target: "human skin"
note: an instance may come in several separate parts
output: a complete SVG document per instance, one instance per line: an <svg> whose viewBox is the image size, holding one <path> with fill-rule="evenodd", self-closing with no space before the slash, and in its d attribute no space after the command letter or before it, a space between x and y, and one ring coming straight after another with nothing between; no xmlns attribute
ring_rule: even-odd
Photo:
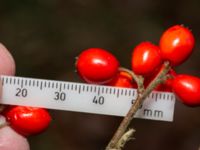
<svg viewBox="0 0 200 150"><path fill-rule="evenodd" d="M9 126L5 126L0 128L0 150L30 150L29 144L26 138L21 135L17 133L11 128ZM15 73L15 64L14 60L12 56L4 45L0 43L0 75L14 75ZM2 88L0 83L0 93ZM3 117L1 116L0 116L1 118ZM1 92L0 95L1 97Z"/></svg>

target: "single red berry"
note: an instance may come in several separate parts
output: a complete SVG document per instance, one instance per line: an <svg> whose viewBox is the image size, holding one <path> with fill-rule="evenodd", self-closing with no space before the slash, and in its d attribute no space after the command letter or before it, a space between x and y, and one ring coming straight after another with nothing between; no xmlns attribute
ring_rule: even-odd
<svg viewBox="0 0 200 150"><path fill-rule="evenodd" d="M162 61L160 53L160 51L159 47L149 42L142 42L134 48L132 55L132 69L136 74L143 75L147 75L151 74L161 65Z"/></svg>
<svg viewBox="0 0 200 150"><path fill-rule="evenodd" d="M173 91L179 100L183 102L185 104L191 106L200 106L200 78L188 75L177 75L174 80L173 82L173 86L172 87Z"/></svg>
<svg viewBox="0 0 200 150"><path fill-rule="evenodd" d="M19 133L25 136L33 135L36 134L40 133L46 129L49 125L51 120L51 117L47 110L42 108L29 107L19 106L15 106L8 108L4 113L4 114L11 127Z"/></svg>
<svg viewBox="0 0 200 150"><path fill-rule="evenodd" d="M167 60L174 66L178 65L182 63L189 57L192 52L193 47L195 42L194 37L190 30L181 25L175 25L166 30L162 35L160 39L160 44L161 54L163 58L163 59Z"/></svg>
<svg viewBox="0 0 200 150"><path fill-rule="evenodd" d="M120 71L115 78L108 83L107 85L118 87L131 88L137 88L137 85L134 81L130 74L126 72L122 71Z"/></svg>
<svg viewBox="0 0 200 150"><path fill-rule="evenodd" d="M97 48L89 48L91 49L84 50L79 56L76 63L76 67L79 74L86 82L91 83L103 84L108 82L115 77L118 72L119 63L117 59L110 53L107 51L103 49Z"/></svg>

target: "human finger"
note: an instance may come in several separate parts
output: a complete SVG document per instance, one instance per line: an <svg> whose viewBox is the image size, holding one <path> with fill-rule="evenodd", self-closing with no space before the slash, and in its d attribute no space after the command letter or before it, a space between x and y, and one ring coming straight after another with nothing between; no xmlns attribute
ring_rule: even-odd
<svg viewBox="0 0 200 150"><path fill-rule="evenodd" d="M0 75L14 75L15 73L15 62L12 56L5 46L4 45L0 43Z"/></svg>

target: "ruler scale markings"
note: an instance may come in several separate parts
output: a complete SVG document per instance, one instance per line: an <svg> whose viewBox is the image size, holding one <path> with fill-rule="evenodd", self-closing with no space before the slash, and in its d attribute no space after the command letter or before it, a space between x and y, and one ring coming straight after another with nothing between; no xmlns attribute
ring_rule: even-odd
<svg viewBox="0 0 200 150"><path fill-rule="evenodd" d="M127 96L127 89L125 89L125 94L123 95Z"/></svg>
<svg viewBox="0 0 200 150"><path fill-rule="evenodd" d="M8 84L8 78L6 78L5 83L6 84Z"/></svg>
<svg viewBox="0 0 200 150"><path fill-rule="evenodd" d="M167 98L165 99L169 100L170 98L170 94L169 93L165 94L167 95Z"/></svg>
<svg viewBox="0 0 200 150"><path fill-rule="evenodd" d="M12 78L10 78L10 84L12 84Z"/></svg>
<svg viewBox="0 0 200 150"><path fill-rule="evenodd" d="M71 88L71 90L74 90L74 85L72 84L70 84Z"/></svg>
<svg viewBox="0 0 200 150"><path fill-rule="evenodd" d="M79 95L81 92L81 85L79 83L78 90Z"/></svg>
<svg viewBox="0 0 200 150"><path fill-rule="evenodd" d="M15 86L16 82L16 78L15 77L13 83Z"/></svg>
<svg viewBox="0 0 200 150"><path fill-rule="evenodd" d="M154 99L155 93L151 93L150 95L152 99Z"/></svg>
<svg viewBox="0 0 200 150"><path fill-rule="evenodd" d="M90 92L94 91L93 90L93 88L90 84Z"/></svg>
<svg viewBox="0 0 200 150"><path fill-rule="evenodd" d="M109 89L106 85L104 88L104 90L105 88L104 93L107 94Z"/></svg>
<svg viewBox="0 0 200 150"><path fill-rule="evenodd" d="M119 96L119 89L117 89L117 99Z"/></svg>
<svg viewBox="0 0 200 150"><path fill-rule="evenodd" d="M159 100L158 99L158 93L155 93L155 101Z"/></svg>
<svg viewBox="0 0 200 150"><path fill-rule="evenodd" d="M63 84L63 88L65 91L66 87L66 83Z"/></svg>
<svg viewBox="0 0 200 150"><path fill-rule="evenodd" d="M19 86L19 78L17 78L17 83Z"/></svg>
<svg viewBox="0 0 200 150"><path fill-rule="evenodd" d="M109 94L112 94L112 88L110 86L109 90Z"/></svg>
<svg viewBox="0 0 200 150"><path fill-rule="evenodd" d="M157 94L157 100L161 99L160 95L161 94L157 93L157 90L155 94L156 96Z"/></svg>
<svg viewBox="0 0 200 150"><path fill-rule="evenodd" d="M121 95L125 94L124 93L124 89L121 89Z"/></svg>
<svg viewBox="0 0 200 150"><path fill-rule="evenodd" d="M31 86L31 80L32 82L31 78L29 81L28 79L28 86Z"/></svg>
<svg viewBox="0 0 200 150"><path fill-rule="evenodd" d="M67 84L67 90L71 89L70 88L70 86L68 82Z"/></svg>
<svg viewBox="0 0 200 150"><path fill-rule="evenodd" d="M44 89L43 88L43 83L44 82L40 81L40 90Z"/></svg>
<svg viewBox="0 0 200 150"><path fill-rule="evenodd" d="M174 96L172 94L171 96L171 100L174 100Z"/></svg>
<svg viewBox="0 0 200 150"><path fill-rule="evenodd" d="M96 93L97 89L97 87L95 86L92 88L94 89L94 93Z"/></svg>
<svg viewBox="0 0 200 150"><path fill-rule="evenodd" d="M20 80L21 82L21 88L23 88L24 81L22 79Z"/></svg>
<svg viewBox="0 0 200 150"><path fill-rule="evenodd" d="M116 90L116 89L113 89L113 93L115 96Z"/></svg>
<svg viewBox="0 0 200 150"><path fill-rule="evenodd" d="M39 87L39 81L37 79L36 83L36 86Z"/></svg>
<svg viewBox="0 0 200 150"><path fill-rule="evenodd" d="M162 95L160 93L159 95L159 99L162 99Z"/></svg>
<svg viewBox="0 0 200 150"><path fill-rule="evenodd" d="M33 88L35 85L35 80L33 80Z"/></svg>
<svg viewBox="0 0 200 150"><path fill-rule="evenodd" d="M52 109L63 110L92 113L110 115L120 116L124 116L132 105L130 101L136 98L136 90L132 89L120 88L103 86L99 85L91 85L80 83L66 82L49 80L37 79L20 77L16 77L0 76L3 87L2 99L0 103L4 104L19 105L25 105L34 106ZM164 92L152 92L151 95L152 98L148 99L143 103L143 108L139 109L135 117L147 119L159 120L166 121L172 121L175 101L175 97L173 94ZM16 93L20 87L25 87L23 86L27 87L19 90L25 92L17 95ZM76 93L78 89L80 88L81 94ZM55 99L56 94L58 94L58 99ZM120 99L116 102L116 98ZM151 101L151 105L149 105L149 101ZM171 108L168 111L167 108ZM66 91L67 93L67 98L66 95ZM65 87L67 88L65 91ZM75 90L76 92L72 92ZM104 102L106 99L106 103ZM164 100L166 101L159 101Z"/></svg>
<svg viewBox="0 0 200 150"><path fill-rule="evenodd" d="M3 78L2 80L3 86L5 83L6 78Z"/></svg>
<svg viewBox="0 0 200 150"><path fill-rule="evenodd" d="M48 83L48 88L50 88L51 84L49 80Z"/></svg>
<svg viewBox="0 0 200 150"><path fill-rule="evenodd" d="M8 79L10 78L6 78L6 84L8 84Z"/></svg>
<svg viewBox="0 0 200 150"><path fill-rule="evenodd" d="M166 94L163 94L163 98L165 101Z"/></svg>
<svg viewBox="0 0 200 150"><path fill-rule="evenodd" d="M160 98L158 99L164 100L164 95L166 94L162 94L158 93L158 94Z"/></svg>
<svg viewBox="0 0 200 150"><path fill-rule="evenodd" d="M2 87L4 84L4 78L2 78L1 81Z"/></svg>
<svg viewBox="0 0 200 150"><path fill-rule="evenodd" d="M109 87L105 87L106 91L105 90L105 94L108 94Z"/></svg>
<svg viewBox="0 0 200 150"><path fill-rule="evenodd" d="M27 82L28 82L26 78L25 80L25 86L27 86Z"/></svg>
<svg viewBox="0 0 200 150"><path fill-rule="evenodd" d="M132 95L134 98L135 95L135 91L132 91Z"/></svg>
<svg viewBox="0 0 200 150"><path fill-rule="evenodd" d="M8 83L8 79L7 77L5 83L7 84Z"/></svg>
<svg viewBox="0 0 200 150"><path fill-rule="evenodd" d="M131 96L131 90L129 90L129 92L128 96Z"/></svg>
<svg viewBox="0 0 200 150"><path fill-rule="evenodd" d="M93 86L89 85L90 87L90 92L95 92L93 90Z"/></svg>
<svg viewBox="0 0 200 150"><path fill-rule="evenodd" d="M75 85L75 91L77 91L77 87L78 85L77 84ZM79 86L80 86L80 85ZM79 87L80 88L80 87Z"/></svg>
<svg viewBox="0 0 200 150"><path fill-rule="evenodd" d="M97 94L100 95L100 87L98 87L98 91Z"/></svg>
<svg viewBox="0 0 200 150"><path fill-rule="evenodd" d="M62 89L62 82L60 82L59 86L59 90L61 93Z"/></svg>
<svg viewBox="0 0 200 150"><path fill-rule="evenodd" d="M168 93L167 96L167 100L169 100L170 95Z"/></svg>
<svg viewBox="0 0 200 150"><path fill-rule="evenodd" d="M51 88L54 88L54 82L51 82Z"/></svg>
<svg viewBox="0 0 200 150"><path fill-rule="evenodd" d="M29 86L31 86L31 82L32 80L30 78L28 85ZM15 85L15 81L14 79L14 83Z"/></svg>
<svg viewBox="0 0 200 150"><path fill-rule="evenodd" d="M55 87L57 90L58 86L58 82L55 83Z"/></svg>
<svg viewBox="0 0 200 150"><path fill-rule="evenodd" d="M102 87L101 89L101 93L104 94L105 87Z"/></svg>
<svg viewBox="0 0 200 150"><path fill-rule="evenodd" d="M86 89L87 93L89 90L89 86L87 84Z"/></svg>
<svg viewBox="0 0 200 150"><path fill-rule="evenodd" d="M82 85L82 91L85 92L85 85Z"/></svg>
<svg viewBox="0 0 200 150"><path fill-rule="evenodd" d="M119 89L119 95L121 96L125 96L125 89L121 88L123 89Z"/></svg>
<svg viewBox="0 0 200 150"><path fill-rule="evenodd" d="M47 82L45 80L44 82L44 88L48 87L47 86Z"/></svg>

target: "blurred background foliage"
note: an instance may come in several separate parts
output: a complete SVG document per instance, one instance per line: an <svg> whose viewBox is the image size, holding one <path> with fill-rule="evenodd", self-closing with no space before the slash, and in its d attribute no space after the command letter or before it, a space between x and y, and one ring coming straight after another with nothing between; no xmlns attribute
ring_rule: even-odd
<svg viewBox="0 0 200 150"><path fill-rule="evenodd" d="M115 55L120 61L122 66L130 67L130 55L135 45L142 41L150 41L158 45L160 35L165 29L175 24L183 24L191 28L196 38L196 44L194 52L189 60L181 66L176 68L177 73L188 73L194 75L200 76L200 65L199 61L200 53L200 0L169 0L165 1L157 0L83 0L19 0L15 1L11 0L0 0L0 41L10 50L16 61L17 71L16 75L29 77L72 81L81 82L74 71L75 57L83 50L90 47L99 47L107 49ZM31 150L99 150L103 149L113 134L120 122L122 118L89 114L51 110L53 121L49 129L43 134L29 138L31 146ZM126 149L142 150L146 149L151 150L197 150L200 145L200 108L189 108L177 101L176 105L174 122L164 122L136 119L132 126L136 128L135 140L127 144Z"/></svg>

